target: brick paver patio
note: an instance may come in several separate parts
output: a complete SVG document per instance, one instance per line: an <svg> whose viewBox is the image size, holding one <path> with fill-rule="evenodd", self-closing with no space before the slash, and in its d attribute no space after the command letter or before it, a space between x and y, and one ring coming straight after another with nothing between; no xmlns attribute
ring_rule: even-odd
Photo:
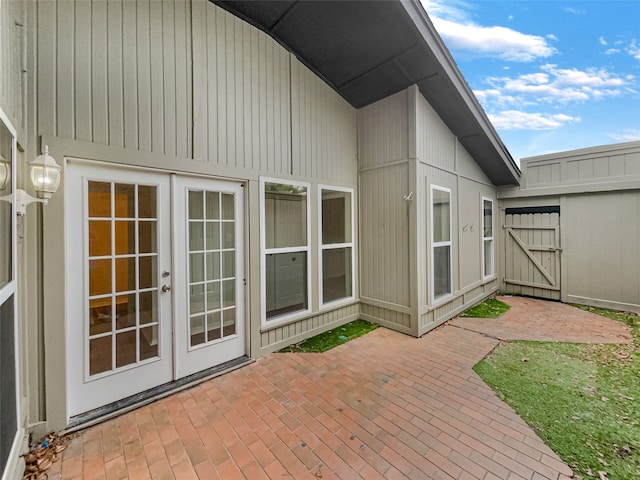
<svg viewBox="0 0 640 480"><path fill-rule="evenodd" d="M306 478L377 479L561 479L573 475L570 469L545 445L525 423L482 382L470 368L499 343L495 338L537 338L592 342L629 340L628 331L621 324L559 304L528 299L506 298L513 307L501 322L458 319L418 339L382 328L323 354L272 354L252 364L89 429L75 438L49 472L49 480L94 479L302 479Z"/></svg>

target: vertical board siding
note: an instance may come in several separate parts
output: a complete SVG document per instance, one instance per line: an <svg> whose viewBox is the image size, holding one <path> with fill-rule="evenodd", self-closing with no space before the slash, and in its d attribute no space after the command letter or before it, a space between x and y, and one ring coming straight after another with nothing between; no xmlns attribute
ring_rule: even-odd
<svg viewBox="0 0 640 480"><path fill-rule="evenodd" d="M265 349L275 345L285 346L293 341L298 341L304 338L328 329L332 325L342 324L359 315L360 309L358 303L323 313L269 330L261 333L261 348Z"/></svg>
<svg viewBox="0 0 640 480"><path fill-rule="evenodd" d="M603 183L635 179L640 175L640 143L636 142L583 150L575 153L568 152L522 160L522 189L529 188L555 186L562 187L587 183Z"/></svg>
<svg viewBox="0 0 640 480"><path fill-rule="evenodd" d="M291 93L292 173L298 176L320 178L331 181L352 184L357 181L356 161L357 157L357 139L356 111L324 82L298 61L295 57L291 57Z"/></svg>
<svg viewBox="0 0 640 480"><path fill-rule="evenodd" d="M376 321L382 321L403 327L407 329L411 327L411 315L393 310L364 303L361 303L361 313L364 318Z"/></svg>
<svg viewBox="0 0 640 480"><path fill-rule="evenodd" d="M461 144L456 140L456 171L463 177L470 179L488 186L495 191L495 187L473 158Z"/></svg>
<svg viewBox="0 0 640 480"><path fill-rule="evenodd" d="M417 96L416 123L416 141L417 145L416 150L418 158L423 162L449 171L454 172L456 167L455 162L455 156L456 152L455 147L456 141L455 137L424 97L421 94Z"/></svg>
<svg viewBox="0 0 640 480"><path fill-rule="evenodd" d="M22 110L24 97L22 79L25 66L23 52L26 32L24 2L10 1L1 1L0 6L0 103L3 110L12 122L16 128L24 128L25 118Z"/></svg>
<svg viewBox="0 0 640 480"><path fill-rule="evenodd" d="M640 306L640 262L640 191L627 191L566 197L566 208L561 212L563 219L563 268L566 273L567 283L562 290L570 296L613 302L635 306L636 311Z"/></svg>
<svg viewBox="0 0 640 480"><path fill-rule="evenodd" d="M391 166L360 172L360 220L361 284L361 296L409 307L410 303L409 233L409 206L403 197L409 192L409 169L407 164L398 164Z"/></svg>
<svg viewBox="0 0 640 480"><path fill-rule="evenodd" d="M482 281L483 277L482 254L483 242L482 215L481 217L482 206L481 202L482 194L477 183L460 178L459 189L459 206L458 210L459 218L458 224L459 254L459 278L460 288L464 289L472 284ZM494 201L494 218L497 213L497 202ZM496 233L494 227L494 238ZM494 250L496 244L494 239Z"/></svg>
<svg viewBox="0 0 640 480"><path fill-rule="evenodd" d="M192 9L194 36L193 40L194 60L194 157L198 160L234 167L260 171L264 173L291 174L290 105L290 54L269 37L238 18L208 2L194 1Z"/></svg>
<svg viewBox="0 0 640 480"><path fill-rule="evenodd" d="M37 44L38 66L38 133L117 147L123 147L184 158L191 152L191 109L190 28L190 3L186 0L142 1L112 0L57 0L37 3L38 40Z"/></svg>
<svg viewBox="0 0 640 480"><path fill-rule="evenodd" d="M358 138L359 164L360 169L381 165L385 163L406 159L408 155L408 92L405 90L358 110Z"/></svg>

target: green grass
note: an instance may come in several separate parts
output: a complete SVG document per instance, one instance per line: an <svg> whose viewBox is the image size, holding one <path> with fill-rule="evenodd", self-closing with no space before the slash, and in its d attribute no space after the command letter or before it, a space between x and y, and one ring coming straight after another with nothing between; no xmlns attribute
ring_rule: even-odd
<svg viewBox="0 0 640 480"><path fill-rule="evenodd" d="M342 326L310 338L298 344L288 346L280 350L280 352L292 352L319 353L324 352L348 341L361 336L377 328L379 326L363 320L356 320Z"/></svg>
<svg viewBox="0 0 640 480"><path fill-rule="evenodd" d="M497 318L510 309L510 306L494 298L489 298L481 303L463 312L460 316L462 317L485 318Z"/></svg>
<svg viewBox="0 0 640 480"><path fill-rule="evenodd" d="M635 343L623 345L594 345L561 343L515 342L502 344L486 359L478 363L474 369L519 415L533 427L544 441L582 478L599 478L598 472L606 472L609 480L640 478L640 317L630 314L580 307L623 322L631 327Z"/></svg>

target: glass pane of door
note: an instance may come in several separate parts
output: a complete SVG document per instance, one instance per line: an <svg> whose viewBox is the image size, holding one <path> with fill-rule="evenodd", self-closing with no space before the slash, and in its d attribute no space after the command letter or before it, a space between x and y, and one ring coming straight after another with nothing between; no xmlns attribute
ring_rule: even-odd
<svg viewBox="0 0 640 480"><path fill-rule="evenodd" d="M188 190L188 274L189 346L194 347L207 344L236 334L236 294L235 290L236 278L235 197L231 194L202 190Z"/></svg>
<svg viewBox="0 0 640 480"><path fill-rule="evenodd" d="M88 317L89 375L94 376L140 363L158 357L158 272L156 187L126 183L89 181L87 198L88 214L87 220L88 244Z"/></svg>

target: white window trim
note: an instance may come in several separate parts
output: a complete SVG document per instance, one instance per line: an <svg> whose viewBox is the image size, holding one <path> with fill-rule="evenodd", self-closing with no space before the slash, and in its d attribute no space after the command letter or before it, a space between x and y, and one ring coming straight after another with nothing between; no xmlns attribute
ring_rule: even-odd
<svg viewBox="0 0 640 480"><path fill-rule="evenodd" d="M495 278L495 226L495 217L494 200L483 196L481 199L481 221L482 225L481 234L481 264L483 281L486 281ZM491 203L491 209L492 213L491 217L492 227L492 236L488 237L484 236L485 227L484 204L485 200ZM492 271L488 276L485 271L485 251L484 246L486 241L491 241Z"/></svg>
<svg viewBox="0 0 640 480"><path fill-rule="evenodd" d="M280 178L266 177L261 177L259 186L260 204L260 291L261 313L261 329L266 330L289 323L296 321L307 316L312 310L311 285L311 253L310 249L311 241L311 223L310 219L311 207L311 187L310 183ZM306 221L306 245L297 247L272 248L267 250L266 245L266 227L265 222L266 216L265 193L265 183L271 183L304 187L307 189ZM266 316L266 254L290 253L292 252L305 252L307 261L307 309L294 312L280 316L275 317L267 321Z"/></svg>
<svg viewBox="0 0 640 480"><path fill-rule="evenodd" d="M430 285L430 289L431 305L434 306L442 303L453 296L453 264L452 257L453 253L452 242L452 212L453 208L452 195L452 189L432 184L430 185L429 202L430 226L431 230L430 234L431 246L430 250L431 258ZM434 190L446 192L449 194L449 241L439 242L434 242L434 222L433 199L433 194ZM450 284L450 292L436 297L434 292L435 284L435 257L434 252L436 247L441 247L444 246L449 246Z"/></svg>
<svg viewBox="0 0 640 480"><path fill-rule="evenodd" d="M20 302L18 285L17 230L16 197L17 181L16 174L18 170L17 165L17 131L3 109L0 106L0 122L8 131L11 136L11 156L9 160L11 165L10 179L11 187L10 201L11 209L11 278L4 286L0 287L0 305L4 304L13 295L13 321L14 373L16 431L5 465L5 473L16 471L21 445L21 440L25 433L24 427L21 421L23 412L21 371L23 367L21 363L22 351L20 344L19 307Z"/></svg>
<svg viewBox="0 0 640 480"><path fill-rule="evenodd" d="M319 253L318 264L318 287L320 311L326 310L351 303L355 300L356 284L356 264L355 237L355 213L354 190L355 189L328 185L318 185L318 249ZM325 190L349 193L351 197L351 242L323 245L322 240L323 236L322 225L322 192ZM337 249L341 248L351 248L351 289L352 295L348 297L338 299L330 302L324 303L323 294L323 258L324 250Z"/></svg>

